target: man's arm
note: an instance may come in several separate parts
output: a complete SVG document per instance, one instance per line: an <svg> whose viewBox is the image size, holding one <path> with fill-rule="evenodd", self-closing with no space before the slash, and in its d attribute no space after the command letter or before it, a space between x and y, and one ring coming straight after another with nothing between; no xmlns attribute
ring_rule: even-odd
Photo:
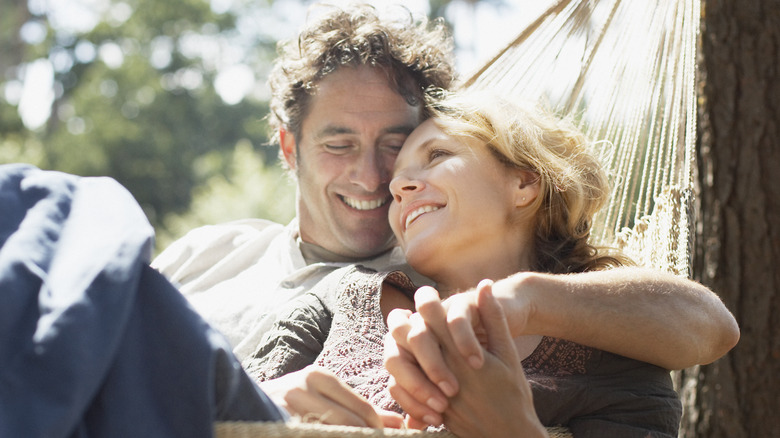
<svg viewBox="0 0 780 438"><path fill-rule="evenodd" d="M510 319L510 329L513 335L539 334L568 340L660 366L667 369L680 369L695 365L713 362L734 347L739 339L739 330L736 321L717 295L699 283L655 270L642 268L619 268L610 270L578 274L560 275L521 273L495 283L492 289Z"/></svg>
<svg viewBox="0 0 780 438"><path fill-rule="evenodd" d="M607 271L565 275L519 273L493 284L493 294L501 303L510 325L512 336L538 334L562 338L671 369L678 369L714 361L734 346L739 338L739 330L734 318L715 294L700 284L653 270L638 268L620 268ZM442 322L446 324L457 348L473 367L479 368L485 360L477 333L484 333L475 292L469 291L451 297L440 303L442 317L421 310L417 295L418 314L397 310L388 317L389 335L386 339L385 363L393 378L394 384L412 394L417 403L401 404L415 418L440 415L449 399L458 392L459 382L445 363L438 347L440 341L430 328ZM427 300L427 308L437 307Z"/></svg>

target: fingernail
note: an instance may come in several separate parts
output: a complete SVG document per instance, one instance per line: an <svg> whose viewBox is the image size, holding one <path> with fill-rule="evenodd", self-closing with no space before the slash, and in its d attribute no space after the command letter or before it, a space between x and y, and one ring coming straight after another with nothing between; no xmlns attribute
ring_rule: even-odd
<svg viewBox="0 0 780 438"><path fill-rule="evenodd" d="M469 364L472 368L477 369L481 368L482 364L482 362L479 356L475 355L471 355L470 357L469 355L468 362Z"/></svg>
<svg viewBox="0 0 780 438"><path fill-rule="evenodd" d="M432 415L427 415L423 416L423 421L424 421L430 425L431 425L435 426L439 424L438 418Z"/></svg>
<svg viewBox="0 0 780 438"><path fill-rule="evenodd" d="M454 387L447 382L445 381L441 381L438 385L442 392L449 397L456 395L456 391Z"/></svg>
<svg viewBox="0 0 780 438"><path fill-rule="evenodd" d="M446 408L446 402L434 397L432 397L427 400L427 405L433 409L438 412L443 412Z"/></svg>

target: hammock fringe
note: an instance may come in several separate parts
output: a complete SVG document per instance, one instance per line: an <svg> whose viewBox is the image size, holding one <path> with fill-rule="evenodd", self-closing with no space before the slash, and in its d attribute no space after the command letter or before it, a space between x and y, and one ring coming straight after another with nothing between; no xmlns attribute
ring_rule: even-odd
<svg viewBox="0 0 780 438"><path fill-rule="evenodd" d="M339 426L311 423L245 422L216 422L215 427L215 438L309 438L390 437L444 438L458 438L449 431L427 431L392 429L379 429L343 426ZM546 428L551 438L572 438L567 428L561 427Z"/></svg>
<svg viewBox="0 0 780 438"><path fill-rule="evenodd" d="M656 267L684 277L689 276L692 241L693 169L695 165L696 123L696 64L701 6L698 0L661 0L649 3L642 0L558 0L474 75L463 82L462 87L493 90L510 99L540 102L559 114L573 119L598 148L607 143L612 145L605 162L612 184L611 202L593 219L592 244L622 248L640 265Z"/></svg>

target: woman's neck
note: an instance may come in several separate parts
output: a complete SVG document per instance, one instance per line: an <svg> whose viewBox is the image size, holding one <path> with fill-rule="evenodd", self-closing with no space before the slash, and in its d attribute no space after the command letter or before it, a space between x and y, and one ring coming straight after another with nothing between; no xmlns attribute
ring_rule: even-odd
<svg viewBox="0 0 780 438"><path fill-rule="evenodd" d="M474 288L484 279L488 279L496 281L507 277L518 272L529 270L530 266L526 263L520 263L508 260L503 263L479 264L474 264L466 267L462 266L459 267L453 266L446 270L429 276L436 283L436 287L442 299L446 298L454 294Z"/></svg>
<svg viewBox="0 0 780 438"><path fill-rule="evenodd" d="M462 251L451 252L447 256L440 259L428 259L425 265L426 272L418 271L434 281L442 299L459 292L475 288L482 279L500 280L518 272L531 270L533 255L529 239L522 239L486 242L478 248L469 248ZM430 263L435 260L440 263Z"/></svg>

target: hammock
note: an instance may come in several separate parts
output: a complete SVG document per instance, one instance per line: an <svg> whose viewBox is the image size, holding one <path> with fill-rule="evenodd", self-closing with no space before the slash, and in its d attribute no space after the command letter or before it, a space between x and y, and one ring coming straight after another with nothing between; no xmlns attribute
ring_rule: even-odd
<svg viewBox="0 0 780 438"><path fill-rule="evenodd" d="M609 172L613 188L610 202L594 220L592 238L596 244L620 247L640 265L659 268L683 276L688 276L691 247L691 213L696 119L695 66L700 13L698 0L662 0L654 2L627 0L559 0L497 55L463 84L467 87L493 89L510 98L539 101L560 114L572 117L589 138L604 141L594 143Z"/></svg>
<svg viewBox="0 0 780 438"><path fill-rule="evenodd" d="M388 429L378 429L305 423L277 423L273 422L267 423L245 422L224 422L216 424L215 433L216 438L332 438L351 437L355 438L362 437L368 438L389 437L424 438L458 438L453 434L446 431L439 431L431 432L412 430ZM571 438L571 435L566 428L558 427L547 428L550 438Z"/></svg>
<svg viewBox="0 0 780 438"><path fill-rule="evenodd" d="M654 2L639 0L559 0L482 68L463 83L463 87L492 89L509 98L540 101L560 114L571 116L589 138L603 141L593 144L608 169L613 187L610 204L594 219L592 238L596 244L620 247L640 265L659 268L683 276L689 276L691 211L696 117L695 84L695 62L700 13L698 0L661 0ZM451 433L354 428L306 423L217 423L217 438L284 437L360 437L403 436L437 438L453 437ZM571 437L566 428L548 428L551 437Z"/></svg>

